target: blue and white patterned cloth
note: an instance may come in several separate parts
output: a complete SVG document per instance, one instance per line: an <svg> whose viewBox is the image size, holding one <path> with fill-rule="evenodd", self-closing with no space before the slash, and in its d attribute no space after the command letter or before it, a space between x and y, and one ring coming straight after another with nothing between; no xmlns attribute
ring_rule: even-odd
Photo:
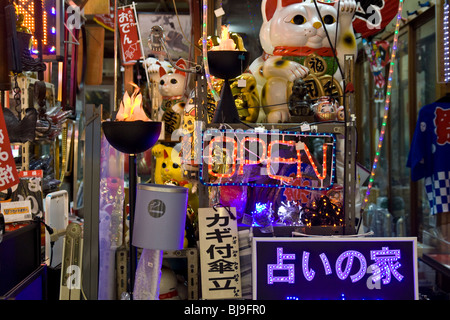
<svg viewBox="0 0 450 320"><path fill-rule="evenodd" d="M450 103L442 102L435 102L421 108L412 141L410 152L408 157L407 166L411 168L411 177L413 182L425 178L425 186L429 203L431 208L431 214L436 214L442 212L450 212Z"/></svg>

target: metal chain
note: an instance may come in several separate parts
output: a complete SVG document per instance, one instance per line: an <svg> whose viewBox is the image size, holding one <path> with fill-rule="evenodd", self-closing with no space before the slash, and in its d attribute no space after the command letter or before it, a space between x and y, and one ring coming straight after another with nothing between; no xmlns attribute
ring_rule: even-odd
<svg viewBox="0 0 450 320"><path fill-rule="evenodd" d="M15 111L16 109L18 119L21 120L21 110L22 112L21 103L21 90L18 84L17 77L18 77L17 74L14 74L14 88L13 88L15 104Z"/></svg>

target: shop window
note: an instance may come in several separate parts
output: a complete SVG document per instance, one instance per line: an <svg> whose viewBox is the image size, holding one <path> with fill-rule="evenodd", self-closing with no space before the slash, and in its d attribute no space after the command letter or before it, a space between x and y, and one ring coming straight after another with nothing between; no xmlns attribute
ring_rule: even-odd
<svg viewBox="0 0 450 320"><path fill-rule="evenodd" d="M435 23L434 19L425 23L417 28L416 33L417 42L416 43L416 50L417 54L415 59L416 68L415 72L416 74L415 88L417 105L415 114L417 114L422 107L436 100L436 54L435 50L436 46L435 33ZM436 227L436 222L432 215L428 199L426 193L423 178L417 182L417 200L412 204L417 210L419 238L423 241L423 236L429 234L430 231Z"/></svg>
<svg viewBox="0 0 450 320"><path fill-rule="evenodd" d="M422 231L428 229L433 225L434 221L430 221L430 210L425 191L423 181L411 182L410 170L406 165L418 112L421 107L437 99L436 66L436 43L434 10L430 10L406 24L400 29L396 59L392 82L392 91L388 125L378 165L374 183L363 217L367 220L367 212L372 208L382 209L385 214L382 236L419 236ZM375 81L365 54L362 50L359 55L356 69L357 85L357 102L360 107L358 111L358 162L366 168L371 169L383 119L385 102L376 102ZM393 33L385 38L392 46ZM388 64L382 75L387 75L389 68ZM366 189L362 187L363 196ZM367 224L371 222L362 220Z"/></svg>
<svg viewBox="0 0 450 320"><path fill-rule="evenodd" d="M387 152L387 159L386 163L388 172L387 179L388 180L385 197L385 201L393 220L393 235L400 236L405 236L410 233L407 227L409 223L410 201L410 170L406 166L410 145L409 118L409 86L410 82L408 74L411 61L408 51L409 46L408 33L404 33L399 36L397 62L393 73L392 90L390 112L390 120L388 130L388 140L386 144Z"/></svg>

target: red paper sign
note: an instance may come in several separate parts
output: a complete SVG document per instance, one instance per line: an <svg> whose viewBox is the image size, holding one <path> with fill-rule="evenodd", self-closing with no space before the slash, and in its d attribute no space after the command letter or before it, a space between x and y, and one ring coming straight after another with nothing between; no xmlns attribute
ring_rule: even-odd
<svg viewBox="0 0 450 320"><path fill-rule="evenodd" d="M121 46L122 50L121 54L122 58L122 63L125 64L135 63L137 61L143 56L141 49L138 30L136 21L135 16L134 8L130 6L128 7L122 7L118 9L118 27L120 35Z"/></svg>
<svg viewBox="0 0 450 320"><path fill-rule="evenodd" d="M18 174L20 178L26 178L30 177L35 178L33 177L39 178L43 178L43 170L28 170L26 171L20 171Z"/></svg>
<svg viewBox="0 0 450 320"><path fill-rule="evenodd" d="M0 105L0 191L2 191L12 187L19 183L19 178L14 159L12 153L12 151L5 121L2 109Z"/></svg>

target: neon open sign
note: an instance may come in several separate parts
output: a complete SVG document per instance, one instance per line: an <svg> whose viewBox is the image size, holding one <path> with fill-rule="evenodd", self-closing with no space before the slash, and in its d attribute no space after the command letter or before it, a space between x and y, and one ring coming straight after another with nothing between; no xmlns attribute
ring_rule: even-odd
<svg viewBox="0 0 450 320"><path fill-rule="evenodd" d="M290 132L275 130L269 131L247 130L219 130L215 129L205 131L202 135L202 153L201 182L209 186L232 185L259 186L293 188L313 190L329 190L333 184L335 169L336 137L331 134ZM304 180L310 181L307 183L297 183Z"/></svg>
<svg viewBox="0 0 450 320"><path fill-rule="evenodd" d="M328 299L332 300L345 299L349 300L374 299L397 300L418 299L417 275L416 238L331 238L317 238L255 238L253 246L253 297L258 300L268 299L277 300L291 299L314 300Z"/></svg>

